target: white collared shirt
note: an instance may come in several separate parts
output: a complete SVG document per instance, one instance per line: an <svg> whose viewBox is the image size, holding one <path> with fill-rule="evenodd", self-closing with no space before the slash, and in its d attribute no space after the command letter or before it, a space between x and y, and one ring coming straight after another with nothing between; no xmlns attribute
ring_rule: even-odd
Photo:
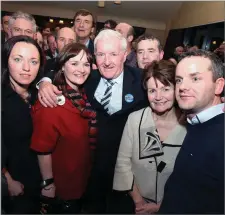
<svg viewBox="0 0 225 215"><path fill-rule="evenodd" d="M205 110L204 110L197 114L191 119L187 118L188 123L193 125L201 123L203 123L220 114L223 114L224 113L223 108L224 110L224 103L220 104L219 104L211 107Z"/></svg>
<svg viewBox="0 0 225 215"><path fill-rule="evenodd" d="M112 79L115 83L112 88L112 94L108 109L109 109L108 113L111 115L116 112L117 112L122 109L122 98L123 80L123 76L124 72L122 72L116 79ZM101 78L98 86L95 92L94 96L99 103L104 96L104 94L108 86L107 84L107 80L105 78Z"/></svg>
<svg viewBox="0 0 225 215"><path fill-rule="evenodd" d="M86 47L88 48L90 40L89 38L88 40L85 44Z"/></svg>

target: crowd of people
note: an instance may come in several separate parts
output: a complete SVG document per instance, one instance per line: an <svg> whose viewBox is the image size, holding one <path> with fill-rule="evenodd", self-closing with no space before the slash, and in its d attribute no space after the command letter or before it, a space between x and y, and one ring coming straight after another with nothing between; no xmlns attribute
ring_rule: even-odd
<svg viewBox="0 0 225 215"><path fill-rule="evenodd" d="M164 59L164 52L160 40L153 35L144 34L134 41L134 28L128 23L117 23L112 20L107 20L102 30L95 35L96 20L91 12L85 9L80 9L75 14L73 27L56 28L53 32L47 27L39 31L32 15L19 11L2 17L2 112L2 192L2 212L8 214L79 214L84 213L89 214L187 214L224 213L224 100L223 96L224 86L224 43L213 52L202 50L195 46L189 48L180 46L175 48L174 56L168 60Z"/></svg>

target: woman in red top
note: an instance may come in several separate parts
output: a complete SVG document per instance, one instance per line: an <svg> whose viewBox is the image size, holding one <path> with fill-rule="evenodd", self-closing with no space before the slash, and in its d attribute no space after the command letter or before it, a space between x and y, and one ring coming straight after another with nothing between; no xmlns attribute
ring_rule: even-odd
<svg viewBox="0 0 225 215"><path fill-rule="evenodd" d="M66 46L59 55L58 64L59 68L54 81L55 85L62 91L62 96L58 96L58 106L54 108L45 108L38 101L33 109L33 121L34 131L33 131L31 148L38 153L39 164L43 180L42 187L42 196L50 198L57 197L62 204L62 209L61 213L80 213L81 208L80 201L85 191L91 167L91 150L94 148L96 132L96 112L91 107L87 99L82 86L87 79L90 73L92 59L91 55L85 45L74 43Z"/></svg>

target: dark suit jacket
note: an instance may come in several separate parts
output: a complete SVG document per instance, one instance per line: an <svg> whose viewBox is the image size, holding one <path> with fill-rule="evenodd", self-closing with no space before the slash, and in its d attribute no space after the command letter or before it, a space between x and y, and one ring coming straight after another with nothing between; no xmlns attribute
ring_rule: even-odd
<svg viewBox="0 0 225 215"><path fill-rule="evenodd" d="M54 57L50 49L49 49L45 51L45 55L47 58L47 55L50 59L54 59ZM48 58L48 60L49 60L49 59Z"/></svg>
<svg viewBox="0 0 225 215"><path fill-rule="evenodd" d="M94 55L94 44L92 40L90 38L88 48L90 52L92 55L93 57Z"/></svg>
<svg viewBox="0 0 225 215"><path fill-rule="evenodd" d="M57 71L57 59L59 58L53 58L55 59L51 59L47 60L44 68L44 77L48 77L52 80L53 80Z"/></svg>
<svg viewBox="0 0 225 215"><path fill-rule="evenodd" d="M112 191L112 186L115 166L116 162L117 154L119 147L124 127L127 120L129 114L134 111L138 110L148 105L147 94L142 87L141 79L141 75L142 71L140 69L129 67L124 67L124 73L122 99L122 109L119 111L111 115L111 116L106 113L103 108L94 97L95 92L99 83L101 77L98 71L92 71L91 75L85 85L86 92L89 100L92 106L97 110L98 126L99 129L97 146L96 151L96 155L94 164L87 193L88 200L104 201L109 192ZM133 102L129 103L125 101L125 95L132 94L134 98Z"/></svg>

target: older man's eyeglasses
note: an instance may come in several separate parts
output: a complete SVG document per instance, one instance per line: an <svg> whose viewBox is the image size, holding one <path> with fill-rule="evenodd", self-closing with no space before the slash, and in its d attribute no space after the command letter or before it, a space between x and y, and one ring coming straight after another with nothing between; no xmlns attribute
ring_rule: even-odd
<svg viewBox="0 0 225 215"><path fill-rule="evenodd" d="M30 36L33 34L33 31L29 29L25 29L25 30L20 28L14 27L13 30L14 33L16 34Z"/></svg>

